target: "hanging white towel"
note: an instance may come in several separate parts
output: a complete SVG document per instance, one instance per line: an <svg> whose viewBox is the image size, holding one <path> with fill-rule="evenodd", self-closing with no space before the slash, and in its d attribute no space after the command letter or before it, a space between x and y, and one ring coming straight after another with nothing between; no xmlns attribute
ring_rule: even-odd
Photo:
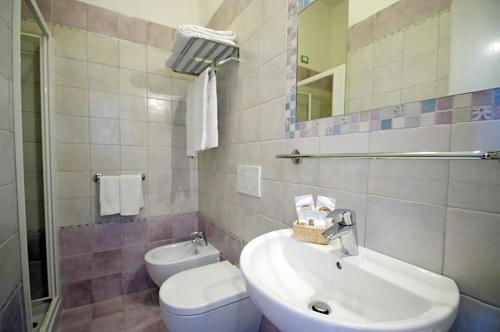
<svg viewBox="0 0 500 332"><path fill-rule="evenodd" d="M215 72L210 68L206 68L188 88L187 99L186 126L187 139L187 156L195 156L196 152L216 147L218 146L218 135L216 77Z"/></svg>
<svg viewBox="0 0 500 332"><path fill-rule="evenodd" d="M101 176L99 182L99 191L100 213L101 216L105 216L120 213L120 180L118 176Z"/></svg>
<svg viewBox="0 0 500 332"><path fill-rule="evenodd" d="M201 38L206 39L231 46L235 46L237 45L235 41L236 37L235 33L231 31L218 31L203 27L194 25L182 25L177 29L175 37L170 50L171 54L166 62L166 67L171 68L174 64L179 55L187 44L192 38Z"/></svg>
<svg viewBox="0 0 500 332"><path fill-rule="evenodd" d="M137 215L139 214L141 208L144 207L144 201L142 187L142 177L139 173L135 175L120 175L120 213L122 216Z"/></svg>

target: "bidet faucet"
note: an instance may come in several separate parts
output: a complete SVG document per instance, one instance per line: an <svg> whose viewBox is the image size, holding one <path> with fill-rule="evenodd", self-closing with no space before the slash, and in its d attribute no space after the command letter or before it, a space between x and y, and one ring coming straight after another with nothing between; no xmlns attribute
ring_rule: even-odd
<svg viewBox="0 0 500 332"><path fill-rule="evenodd" d="M196 236L195 239L191 240L193 241L191 242L202 246L207 246L208 244L206 233L202 231L197 231L199 232L194 232L190 234Z"/></svg>
<svg viewBox="0 0 500 332"><path fill-rule="evenodd" d="M351 256L358 255L359 251L357 241L357 236L355 232L355 211L350 210L346 209L335 209L328 214L326 218L333 218L334 224L321 233L323 237L329 240L333 240L340 237L341 247L341 251L346 254Z"/></svg>

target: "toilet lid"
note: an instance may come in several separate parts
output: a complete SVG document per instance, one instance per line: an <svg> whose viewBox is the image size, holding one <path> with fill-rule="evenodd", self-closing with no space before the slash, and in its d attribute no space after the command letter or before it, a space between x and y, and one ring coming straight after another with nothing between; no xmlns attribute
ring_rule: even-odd
<svg viewBox="0 0 500 332"><path fill-rule="evenodd" d="M160 289L159 296L162 303L169 312L179 315L192 315L201 314L248 297L245 282L240 270L235 266L226 261L224 261L188 270L175 274L164 282Z"/></svg>

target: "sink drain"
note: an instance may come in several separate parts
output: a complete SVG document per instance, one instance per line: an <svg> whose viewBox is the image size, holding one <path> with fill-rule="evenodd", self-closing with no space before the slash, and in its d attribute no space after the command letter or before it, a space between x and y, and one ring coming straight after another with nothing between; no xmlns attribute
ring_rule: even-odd
<svg viewBox="0 0 500 332"><path fill-rule="evenodd" d="M320 314L329 315L331 312L332 311L329 305L324 302L320 301L315 301L310 304L310 309L313 311L320 313Z"/></svg>

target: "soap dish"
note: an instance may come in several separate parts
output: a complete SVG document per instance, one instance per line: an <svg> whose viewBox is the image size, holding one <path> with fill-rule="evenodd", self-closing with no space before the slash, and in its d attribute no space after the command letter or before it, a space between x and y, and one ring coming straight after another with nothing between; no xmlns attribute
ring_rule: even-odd
<svg viewBox="0 0 500 332"><path fill-rule="evenodd" d="M324 245L329 244L329 240L324 238L321 234L326 229L322 228L316 228L312 226L299 225L299 221L297 219L293 224L294 238L299 241L312 243Z"/></svg>

